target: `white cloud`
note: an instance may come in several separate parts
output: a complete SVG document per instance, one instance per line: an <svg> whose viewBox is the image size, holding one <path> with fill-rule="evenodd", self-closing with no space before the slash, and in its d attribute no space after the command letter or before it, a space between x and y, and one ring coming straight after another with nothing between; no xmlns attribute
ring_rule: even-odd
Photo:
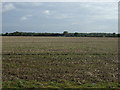
<svg viewBox="0 0 120 90"><path fill-rule="evenodd" d="M3 2L119 2L119 0L0 0Z"/></svg>
<svg viewBox="0 0 120 90"><path fill-rule="evenodd" d="M16 5L25 6L26 7L27 6L31 6L35 7L42 6L44 4L41 2L29 2L31 3L27 2L24 2L20 3L16 3Z"/></svg>
<svg viewBox="0 0 120 90"><path fill-rule="evenodd" d="M83 4L79 5L82 6L80 7L86 10L87 12L92 14L93 15L89 15L89 18L96 20L100 20L107 19L112 20L113 19L114 20L118 18L118 8L117 3L91 3L87 4Z"/></svg>
<svg viewBox="0 0 120 90"><path fill-rule="evenodd" d="M25 20L26 20L30 17L32 17L32 15L28 14L30 15L26 15L20 18L22 21Z"/></svg>
<svg viewBox="0 0 120 90"><path fill-rule="evenodd" d="M53 18L58 19L62 19L73 18L73 16L69 14L69 15L65 13L61 13L56 11L44 10L42 13L46 15L51 15ZM51 18L51 17L50 16L50 18Z"/></svg>
<svg viewBox="0 0 120 90"><path fill-rule="evenodd" d="M117 20L118 18L118 16L116 15L108 15L110 14L106 15L108 14L104 14L102 15L95 15L91 16L91 19L96 20Z"/></svg>
<svg viewBox="0 0 120 90"><path fill-rule="evenodd" d="M57 19L67 19L74 18L74 16L66 14L58 14L60 15L53 16Z"/></svg>
<svg viewBox="0 0 120 90"><path fill-rule="evenodd" d="M27 17L31 17L33 15L30 14L28 15L25 16Z"/></svg>
<svg viewBox="0 0 120 90"><path fill-rule="evenodd" d="M31 4L33 5L31 6L40 6L44 4L39 2L35 2Z"/></svg>
<svg viewBox="0 0 120 90"><path fill-rule="evenodd" d="M71 25L80 25L82 23L78 22L72 22Z"/></svg>
<svg viewBox="0 0 120 90"><path fill-rule="evenodd" d="M2 3L0 3L0 15L2 11Z"/></svg>
<svg viewBox="0 0 120 90"><path fill-rule="evenodd" d="M42 14L50 15L50 10L46 10L42 12L44 13Z"/></svg>
<svg viewBox="0 0 120 90"><path fill-rule="evenodd" d="M8 4L3 5L3 7L2 11L5 12L10 11L16 8L15 7L12 3L10 3Z"/></svg>
<svg viewBox="0 0 120 90"><path fill-rule="evenodd" d="M20 20L26 20L28 18L24 16L20 18L22 19Z"/></svg>

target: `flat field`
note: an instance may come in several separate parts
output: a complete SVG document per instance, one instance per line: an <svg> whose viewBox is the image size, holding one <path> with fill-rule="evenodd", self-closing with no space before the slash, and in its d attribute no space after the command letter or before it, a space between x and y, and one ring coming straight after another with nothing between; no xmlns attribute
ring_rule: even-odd
<svg viewBox="0 0 120 90"><path fill-rule="evenodd" d="M94 37L26 37L18 36L20 37L10 36L6 36L2 37L3 42L2 45L2 54L3 84L3 88L60 88L111 88L119 88L118 79L118 38Z"/></svg>

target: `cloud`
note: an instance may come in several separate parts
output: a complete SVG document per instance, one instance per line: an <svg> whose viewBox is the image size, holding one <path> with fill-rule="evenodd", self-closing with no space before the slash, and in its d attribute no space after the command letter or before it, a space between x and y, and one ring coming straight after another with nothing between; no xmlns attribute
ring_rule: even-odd
<svg viewBox="0 0 120 90"><path fill-rule="evenodd" d="M0 15L2 11L2 3L0 3Z"/></svg>
<svg viewBox="0 0 120 90"><path fill-rule="evenodd" d="M10 11L14 9L15 9L15 7L12 3L8 3L8 4L3 5L3 10L1 11L5 12Z"/></svg>
<svg viewBox="0 0 120 90"><path fill-rule="evenodd" d="M83 2L77 3L50 3L41 2L43 3L33 3L34 2L28 3L18 3L14 2L16 3L12 3L15 7L16 8L13 13L6 13L3 17L4 23L3 21L4 28L3 32L5 30L13 30L18 27L22 30L35 30L35 32L36 32L40 30L40 32L44 32L45 29L47 31L45 32L60 31L66 29L73 31L86 32L90 31L92 32L93 30L96 31L101 29L101 31L105 31L106 32L107 30L111 32L115 30L116 32L117 30L117 18L118 12L117 7L117 3L88 3L90 2L82 3ZM4 6L11 3L6 3L2 4ZM20 26L21 23L24 26ZM32 14L33 15L28 15L28 14ZM36 25L37 26L32 26L32 25ZM41 6L39 5L41 4ZM47 24L47 28L46 26ZM29 23L26 23L27 22ZM9 26L10 25L12 26ZM106 27L103 27L104 26Z"/></svg>
<svg viewBox="0 0 120 90"><path fill-rule="evenodd" d="M32 2L32 6L40 6L44 4L40 2L34 2L33 4Z"/></svg>
<svg viewBox="0 0 120 90"><path fill-rule="evenodd" d="M20 6L27 7L33 7L42 6L44 4L41 2L29 2L31 3L25 2L20 2L22 3L17 3L15 4Z"/></svg>
<svg viewBox="0 0 120 90"><path fill-rule="evenodd" d="M55 16L54 17L54 18L59 19L70 19L75 17L73 15L63 14L59 14Z"/></svg>
<svg viewBox="0 0 120 90"><path fill-rule="evenodd" d="M95 19L101 19L99 20L104 19L117 19L118 11L117 3L91 3L87 4L82 4L80 5L82 9L83 7L87 12L88 13L92 14L91 17Z"/></svg>
<svg viewBox="0 0 120 90"><path fill-rule="evenodd" d="M76 3L81 2L118 2L120 0L50 0L50 2L78 2ZM49 2L49 0L0 0L3 2L44 2L42 1L46 2Z"/></svg>
<svg viewBox="0 0 120 90"><path fill-rule="evenodd" d="M32 15L28 14L30 15L26 15L20 18L22 21L26 20L30 17L32 17Z"/></svg>
<svg viewBox="0 0 120 90"><path fill-rule="evenodd" d="M46 10L42 12L44 13L42 14L50 15L50 10Z"/></svg>
<svg viewBox="0 0 120 90"><path fill-rule="evenodd" d="M72 22L71 25L80 25L82 23L78 22Z"/></svg>
<svg viewBox="0 0 120 90"><path fill-rule="evenodd" d="M20 18L22 19L20 20L26 20L28 18L24 16Z"/></svg>

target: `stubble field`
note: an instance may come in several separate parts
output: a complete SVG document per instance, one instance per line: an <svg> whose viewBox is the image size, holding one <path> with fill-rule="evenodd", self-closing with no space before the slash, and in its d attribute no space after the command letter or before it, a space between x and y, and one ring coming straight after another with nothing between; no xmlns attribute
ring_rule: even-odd
<svg viewBox="0 0 120 90"><path fill-rule="evenodd" d="M2 67L3 71L2 75L3 79L3 88L60 88L93 88L119 88L118 81L118 38L107 38L103 37L99 38L93 37L44 37L21 37L23 36L17 37L8 37L4 37L6 36L2 37Z"/></svg>

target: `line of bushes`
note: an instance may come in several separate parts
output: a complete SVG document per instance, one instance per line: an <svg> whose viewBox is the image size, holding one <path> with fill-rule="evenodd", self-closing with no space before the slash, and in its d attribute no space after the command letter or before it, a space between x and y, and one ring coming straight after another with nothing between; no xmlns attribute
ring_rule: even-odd
<svg viewBox="0 0 120 90"><path fill-rule="evenodd" d="M15 31L17 32L8 33L8 32L0 34L3 36L57 36L55 37L59 36L70 37L120 37L120 34L112 33L77 33L79 32L72 33L68 33L68 31L64 31L63 33L41 33L27 32L21 32Z"/></svg>

